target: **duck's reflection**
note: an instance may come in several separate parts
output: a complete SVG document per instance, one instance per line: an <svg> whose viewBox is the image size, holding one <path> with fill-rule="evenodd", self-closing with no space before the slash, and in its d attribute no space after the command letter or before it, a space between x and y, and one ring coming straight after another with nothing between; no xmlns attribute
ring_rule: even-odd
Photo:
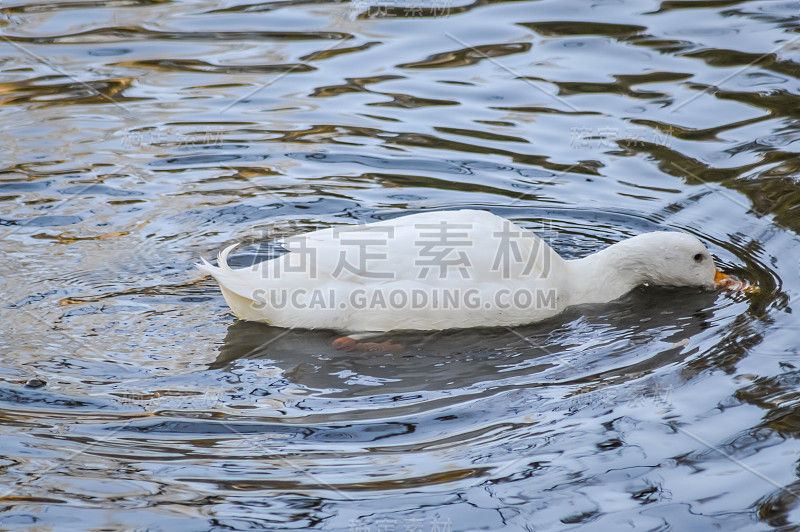
<svg viewBox="0 0 800 532"><path fill-rule="evenodd" d="M282 371L284 377L293 383L315 389L347 390L347 395L405 393L426 390L445 390L519 377L530 384L547 383L585 382L608 377L609 372L623 376L627 367L638 376L686 357L686 342L708 327L717 294L685 289L648 288L635 291L617 302L574 309L544 322L513 328L471 329L439 331L394 331L369 340L400 342L404 347L394 352L355 352L337 349L332 342L342 335L332 331L277 328L258 323L238 321L230 326L219 355L209 368L223 370L232 368L241 360L267 359Z"/></svg>

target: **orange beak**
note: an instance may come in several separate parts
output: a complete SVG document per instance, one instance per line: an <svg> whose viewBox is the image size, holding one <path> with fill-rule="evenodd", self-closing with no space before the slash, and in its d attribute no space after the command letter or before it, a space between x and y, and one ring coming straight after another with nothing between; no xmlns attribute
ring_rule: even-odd
<svg viewBox="0 0 800 532"><path fill-rule="evenodd" d="M714 278L714 287L717 289L728 289L728 290L746 293L758 293L759 291L757 287L747 284L746 282L738 281L723 273L717 269Z"/></svg>
<svg viewBox="0 0 800 532"><path fill-rule="evenodd" d="M723 273L716 269L714 280L714 284L716 289L726 288L730 285L735 282L731 277Z"/></svg>

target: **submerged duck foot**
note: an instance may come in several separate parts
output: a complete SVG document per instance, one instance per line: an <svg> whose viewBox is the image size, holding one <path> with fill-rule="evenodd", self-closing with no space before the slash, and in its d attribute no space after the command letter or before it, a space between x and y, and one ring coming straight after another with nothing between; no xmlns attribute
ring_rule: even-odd
<svg viewBox="0 0 800 532"><path fill-rule="evenodd" d="M382 342L361 342L349 336L344 336L333 340L332 345L336 348L342 350L360 352L382 353L397 352L401 351L405 347L401 344L395 343L390 340Z"/></svg>

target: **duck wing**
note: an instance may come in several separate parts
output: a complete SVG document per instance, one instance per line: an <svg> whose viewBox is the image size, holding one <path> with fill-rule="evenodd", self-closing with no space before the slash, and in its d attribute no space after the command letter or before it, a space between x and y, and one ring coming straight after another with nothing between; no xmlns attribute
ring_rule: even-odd
<svg viewBox="0 0 800 532"><path fill-rule="evenodd" d="M328 228L285 239L284 246L291 252L275 260L275 264L262 263L262 278L272 278L299 270L318 282L334 281L362 286L398 282L451 283L482 282L502 282L530 277L547 277L555 261L561 259L546 243L532 232L487 211L461 210L423 213L362 225Z"/></svg>

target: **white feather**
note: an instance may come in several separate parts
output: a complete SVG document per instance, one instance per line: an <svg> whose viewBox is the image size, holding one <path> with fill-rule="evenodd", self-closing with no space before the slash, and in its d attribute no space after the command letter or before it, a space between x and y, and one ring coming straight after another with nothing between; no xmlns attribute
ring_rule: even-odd
<svg viewBox="0 0 800 532"><path fill-rule="evenodd" d="M226 261L235 244L220 252L218 267L203 260L197 267L217 279L227 303L238 318L284 327L321 328L349 331L387 331L397 329L433 330L462 327L516 325L546 319L575 304L612 301L642 282L673 285L712 285L715 269L707 249L694 237L680 233L649 233L624 241L583 259L564 260L535 234L487 211L468 210L421 213L365 225L323 229L286 239L284 245L290 252L251 267L232 269ZM436 231L449 231L453 239L435 240ZM706 261L699 264L691 259L700 252Z"/></svg>

